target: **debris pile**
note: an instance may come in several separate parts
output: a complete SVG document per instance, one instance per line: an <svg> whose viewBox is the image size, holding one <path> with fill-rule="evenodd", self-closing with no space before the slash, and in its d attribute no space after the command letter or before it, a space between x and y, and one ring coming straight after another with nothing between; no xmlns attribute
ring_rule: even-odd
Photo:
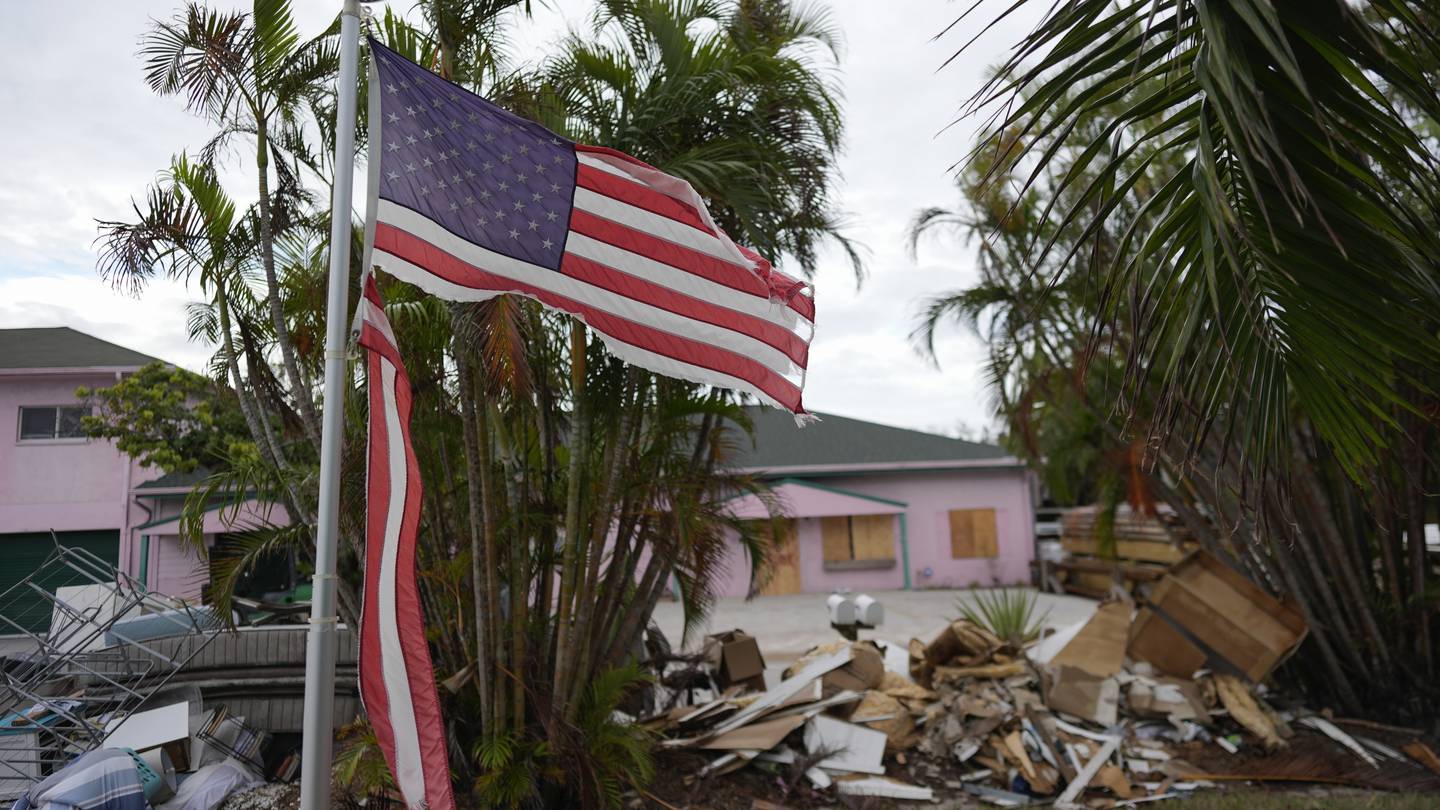
<svg viewBox="0 0 1440 810"><path fill-rule="evenodd" d="M954 620L928 641L912 640L905 651L880 641L843 641L812 649L765 689L763 657L754 639L738 630L710 640L710 659L718 662L712 687L667 692L673 704L638 721L662 736L661 748L704 752L709 762L693 776L695 783L750 766L789 775L781 802L797 791L921 801L966 797L996 806L1102 806L1172 797L1230 780L1326 781L1375 788L1440 790L1440 760L1416 732L1334 718L1277 700L1259 683L1303 641L1307 629L1295 612L1213 559L1196 552L1175 566L1139 613L1129 601L1106 602L1088 619L1019 649L971 621Z"/></svg>
<svg viewBox="0 0 1440 810"><path fill-rule="evenodd" d="M252 628L224 634L225 622L210 608L155 593L86 550L58 546L36 570L0 595L0 624L22 642L0 659L0 799L15 799L17 809L68 804L108 809L141 805L170 810L212 810L231 794L272 780L288 781L296 775L300 745L299 704L286 693L285 677L274 677L274 669L293 670L297 654L303 663L303 626ZM293 720L282 717L294 702Z"/></svg>

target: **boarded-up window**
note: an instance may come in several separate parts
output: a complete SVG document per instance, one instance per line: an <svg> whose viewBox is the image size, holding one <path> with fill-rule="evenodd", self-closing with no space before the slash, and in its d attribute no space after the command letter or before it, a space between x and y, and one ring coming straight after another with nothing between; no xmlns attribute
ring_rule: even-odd
<svg viewBox="0 0 1440 810"><path fill-rule="evenodd" d="M893 560L895 545L895 515L866 515L866 516L821 517L821 527L824 562L837 562L867 560Z"/></svg>
<svg viewBox="0 0 1440 810"><path fill-rule="evenodd" d="M970 509L966 510L952 510L948 512L952 559L997 557L998 552L996 514L995 509Z"/></svg>

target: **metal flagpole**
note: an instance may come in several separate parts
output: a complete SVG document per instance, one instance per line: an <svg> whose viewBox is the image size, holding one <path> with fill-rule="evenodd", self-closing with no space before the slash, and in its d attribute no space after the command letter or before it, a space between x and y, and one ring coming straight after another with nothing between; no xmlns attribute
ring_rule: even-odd
<svg viewBox="0 0 1440 810"><path fill-rule="evenodd" d="M301 770L301 810L329 810L333 735L333 709L336 644L335 600L338 514L348 331L348 285L356 121L360 0L344 0L341 19L341 37L331 226L319 492L314 576L307 650Z"/></svg>

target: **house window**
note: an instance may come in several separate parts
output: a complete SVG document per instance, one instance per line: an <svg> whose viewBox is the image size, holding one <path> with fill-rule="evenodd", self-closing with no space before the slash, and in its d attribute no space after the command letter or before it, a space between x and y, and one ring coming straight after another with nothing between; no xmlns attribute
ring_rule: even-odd
<svg viewBox="0 0 1440 810"><path fill-rule="evenodd" d="M996 513L994 509L968 509L964 510L952 510L948 512L952 559L976 558L992 558L998 556Z"/></svg>
<svg viewBox="0 0 1440 810"><path fill-rule="evenodd" d="M896 537L894 515L821 517L821 526L824 567L831 570L893 567L895 563L894 553Z"/></svg>
<svg viewBox="0 0 1440 810"><path fill-rule="evenodd" d="M23 441L83 438L85 435L81 427L81 417L86 415L88 409L82 406L21 406L19 424L19 439Z"/></svg>

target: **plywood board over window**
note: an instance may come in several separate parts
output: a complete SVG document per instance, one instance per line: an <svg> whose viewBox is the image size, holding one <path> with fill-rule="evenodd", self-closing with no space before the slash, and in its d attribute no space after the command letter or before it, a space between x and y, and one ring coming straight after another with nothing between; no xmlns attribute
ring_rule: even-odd
<svg viewBox="0 0 1440 810"><path fill-rule="evenodd" d="M778 536L772 534L773 524L769 521L755 521L756 529L762 541L770 543L770 570L761 590L761 595L777 595L798 593L802 590L796 522L792 519L780 521Z"/></svg>
<svg viewBox="0 0 1440 810"><path fill-rule="evenodd" d="M895 515L861 515L851 516L825 517L820 519L822 540L823 558L827 568L889 567L894 564L896 542Z"/></svg>
<svg viewBox="0 0 1440 810"><path fill-rule="evenodd" d="M952 558L958 559L973 558L992 558L998 556L996 510L988 509L975 509L951 510L948 513Z"/></svg>

